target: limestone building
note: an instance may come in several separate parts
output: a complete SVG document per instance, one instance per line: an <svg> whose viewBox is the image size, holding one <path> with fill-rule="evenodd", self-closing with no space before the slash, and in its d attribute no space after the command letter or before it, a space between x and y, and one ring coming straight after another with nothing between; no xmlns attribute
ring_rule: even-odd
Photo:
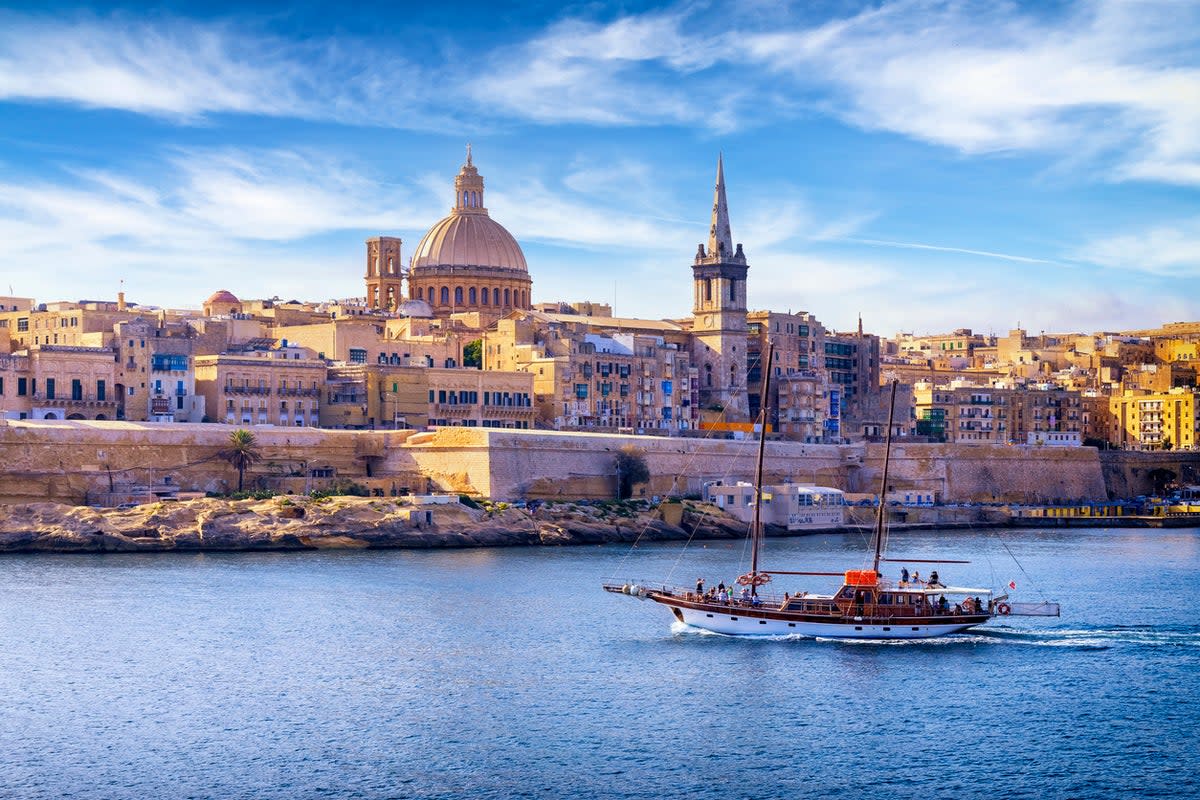
<svg viewBox="0 0 1200 800"><path fill-rule="evenodd" d="M466 161L455 179L455 202L450 214L431 227L414 249L408 268L408 299L426 302L436 316L444 318L456 313L477 312L484 326L513 310L531 308L531 279L523 252L513 236L490 216L484 202L484 181L475 165L468 145ZM367 305L373 309L392 310L400 293L403 276L399 271L400 239L377 237L367 241Z"/></svg>
<svg viewBox="0 0 1200 800"><path fill-rule="evenodd" d="M369 309L376 310L392 311L397 309L402 301L402 286L403 272L401 258L401 250L402 240L396 237L378 236L367 240L366 291L366 304Z"/></svg>
<svg viewBox="0 0 1200 800"><path fill-rule="evenodd" d="M700 243L693 264L692 359L699 372L699 396L702 407L723 414L726 422L746 422L750 416L746 377L747 361L746 347L748 334L746 288L748 265L740 243L734 247L731 233L723 172L723 159L719 156L708 247Z"/></svg>
<svg viewBox="0 0 1200 800"><path fill-rule="evenodd" d="M535 312L514 312L486 333L483 343L484 369L513 370L532 374L535 399L540 422L555 429L672 434L697 428L698 393L696 370L691 366L687 333L671 322Z"/></svg>
<svg viewBox="0 0 1200 800"><path fill-rule="evenodd" d="M1122 448L1149 450L1191 449L1200 444L1200 403L1195 389L1179 387L1166 392L1147 394L1126 393L1109 399L1108 441Z"/></svg>
<svg viewBox="0 0 1200 800"><path fill-rule="evenodd" d="M320 400L325 382L326 363L295 347L241 353L197 356L194 360L196 392L204 396L207 415L212 421L245 425L313 426L319 425Z"/></svg>
<svg viewBox="0 0 1200 800"><path fill-rule="evenodd" d="M321 409L321 427L369 429L419 429L432 426L527 429L532 427L537 413L532 403L533 377L530 373L453 368L421 367L370 364L359 366L343 365L331 366L328 371L326 400Z"/></svg>

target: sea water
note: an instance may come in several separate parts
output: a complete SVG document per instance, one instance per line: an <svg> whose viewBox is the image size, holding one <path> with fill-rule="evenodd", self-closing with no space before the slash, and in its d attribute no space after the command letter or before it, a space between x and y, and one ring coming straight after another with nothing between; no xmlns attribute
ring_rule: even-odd
<svg viewBox="0 0 1200 800"><path fill-rule="evenodd" d="M744 543L726 541L589 547L412 551L3 557L0 564L0 796L7 798L574 798L1094 798L1195 797L1200 764L1199 530L1099 530L930 531L892 536L889 552L900 557L966 558L972 564L909 565L953 585L1003 586L1015 581L1014 599L1061 601L1060 619L1009 618L944 639L903 643L729 638L682 629L663 606L600 591L604 580L728 581L746 568ZM866 544L859 535L821 535L767 542L766 567L820 571L860 567ZM831 589L830 578L779 577L771 589Z"/></svg>

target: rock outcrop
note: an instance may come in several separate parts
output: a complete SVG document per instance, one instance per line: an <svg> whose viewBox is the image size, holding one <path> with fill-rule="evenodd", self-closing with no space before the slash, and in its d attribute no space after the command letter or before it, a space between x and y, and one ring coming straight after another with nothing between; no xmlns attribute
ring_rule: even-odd
<svg viewBox="0 0 1200 800"><path fill-rule="evenodd" d="M671 513L634 504L544 504L532 512L503 505L474 508L461 504L412 505L390 498L335 497L320 499L281 495L267 500L208 499L153 503L126 509L104 509L48 503L35 503L0 506L0 552L102 553L107 552L287 550L350 548L420 548L590 544L697 538L732 538L746 535L746 526L710 506L686 501Z"/></svg>

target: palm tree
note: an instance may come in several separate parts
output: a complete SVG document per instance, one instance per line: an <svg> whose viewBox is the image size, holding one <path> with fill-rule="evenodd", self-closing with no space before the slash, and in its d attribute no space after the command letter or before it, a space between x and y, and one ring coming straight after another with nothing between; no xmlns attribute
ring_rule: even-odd
<svg viewBox="0 0 1200 800"><path fill-rule="evenodd" d="M239 477L238 484L238 492L243 490L245 469L262 459L255 437L251 432L244 429L238 429L231 433L229 439L229 448L220 452L220 457L227 461L238 470Z"/></svg>

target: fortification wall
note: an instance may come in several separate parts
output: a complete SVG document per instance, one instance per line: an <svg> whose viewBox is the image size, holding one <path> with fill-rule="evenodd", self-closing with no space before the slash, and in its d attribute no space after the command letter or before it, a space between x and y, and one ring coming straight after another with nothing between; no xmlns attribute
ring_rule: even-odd
<svg viewBox="0 0 1200 800"><path fill-rule="evenodd" d="M644 455L652 477L645 489L647 495L700 494L704 482L750 480L755 472L756 443L748 442L598 434L479 429L442 429L435 433L412 437L406 446L421 469L443 490L472 492L496 498L549 499L567 497L613 498L616 490L615 456L620 449L630 446ZM768 442L765 472L768 480L843 485L862 458L854 447Z"/></svg>
<svg viewBox="0 0 1200 800"><path fill-rule="evenodd" d="M0 421L0 503L46 501L84 503L117 484L162 485L165 477L185 491L228 491L237 487L237 471L219 455L237 426L214 424L165 424L107 421ZM385 474L405 478L415 473L415 464L405 460L400 445L408 432L327 431L309 428L254 427L253 431L263 458L246 473L247 488L292 474L303 475L306 468L331 468L336 476L357 479Z"/></svg>
<svg viewBox="0 0 1200 800"><path fill-rule="evenodd" d="M750 480L755 472L756 444L752 442L482 429L444 430L411 438L408 445L418 466L440 489L500 498L613 497L616 487L615 454L629 446L643 453L652 476L646 488L646 495L699 494L705 482ZM1107 494L1096 450L1089 448L1056 448L988 445L894 444L889 484L892 490L929 489L945 502L1045 502L1053 500L1103 500ZM883 444L840 446L769 442L766 448L764 474L768 482L816 483L854 492L877 493L884 455Z"/></svg>
<svg viewBox="0 0 1200 800"><path fill-rule="evenodd" d="M1135 497L1139 495L1153 495L1156 491L1155 478L1162 478L1155 471L1166 470L1173 474L1175 482L1184 485L1200 485L1200 452L1188 451L1118 451L1110 450L1099 453L1106 482L1114 497Z"/></svg>
<svg viewBox="0 0 1200 800"><path fill-rule="evenodd" d="M331 468L338 477L420 491L429 488L505 500L614 496L616 486L615 453L629 446L643 453L652 476L645 495L700 495L704 482L750 480L754 472L757 445L751 442L447 427L433 432L332 430L255 427L263 458L247 475L247 486L295 487L307 467ZM80 421L0 421L0 503L46 500L83 504L114 482L160 484L166 475L183 490L226 491L236 487L237 472L219 456L235 425ZM889 487L933 490L942 501L1045 502L1055 500L1103 500L1108 496L1098 454L1094 449L898 443L894 448ZM766 481L826 484L851 492L877 492L883 460L883 444L840 446L768 442L765 463Z"/></svg>
<svg viewBox="0 0 1200 800"><path fill-rule="evenodd" d="M889 491L917 489L934 491L941 502L982 502L1037 503L1084 500L1101 501L1107 498L1107 491L1097 452L1094 448L990 445L910 444L894 444L889 475ZM863 470L858 475L860 482L852 491L877 492L884 458L884 444L868 447Z"/></svg>

